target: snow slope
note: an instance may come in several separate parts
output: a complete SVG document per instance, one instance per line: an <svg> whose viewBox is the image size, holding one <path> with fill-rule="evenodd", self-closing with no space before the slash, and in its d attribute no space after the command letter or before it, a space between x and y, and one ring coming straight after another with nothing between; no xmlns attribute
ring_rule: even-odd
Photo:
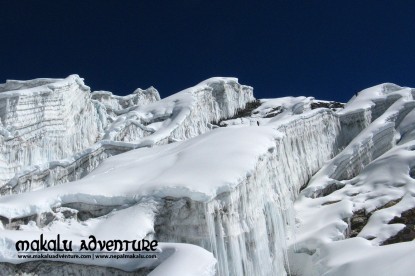
<svg viewBox="0 0 415 276"><path fill-rule="evenodd" d="M413 216L406 214L415 208L414 193L415 183L411 172L415 161L413 151L415 145L413 140L401 140L414 125L412 118L415 105L412 89L384 84L363 91L347 105L339 114L341 119L359 113L366 119L366 127L334 158L325 164L300 194L295 205L297 216L297 238L291 249L299 254L293 254L292 264L308 258L309 267L303 267L293 264L293 270L305 275L412 275L413 244L414 234L408 229L413 227ZM346 129L350 130L348 121ZM386 104L391 98L395 99Z"/></svg>
<svg viewBox="0 0 415 276"><path fill-rule="evenodd" d="M20 125L4 119L13 117L10 113L38 118L35 130L47 137L59 127L43 128L44 115L34 115L53 106L50 99L65 97L71 100L58 100L55 114L89 107L85 124L81 114L74 114L73 125L82 124L80 129L68 130L68 135L87 140L57 139L48 154L36 159L25 157L12 169L11 163L3 162L4 184L0 191L0 271L47 273L56 264L63 272L96 273L106 267L106 273L119 274L131 272L141 275L326 275L410 275L412 270L415 202L414 107L413 90L392 84L383 84L361 91L346 104L317 100L311 97L287 97L275 99L254 100L252 87L242 85L234 78L213 78L161 100L155 88L139 90L128 96L120 97L104 91L91 92L75 74L63 80L39 79L28 81L10 81L0 86L0 105L5 106L3 119L3 151L5 156L14 156L14 149L6 143L20 136L24 146L27 137L15 128ZM41 265L18 258L14 246L17 240L36 240L42 232L48 238L59 234L74 241L74 246L79 249L81 240L93 235L99 239L156 239L160 241L156 259L67 259L60 261L50 259ZM24 98L30 99L26 113L12 110L23 110ZM36 144L38 152L44 152L46 145ZM58 155L57 149L66 149L65 154ZM44 103L37 99L37 95L43 95ZM73 95L83 95L81 101ZM85 137L88 128L94 130Z"/></svg>

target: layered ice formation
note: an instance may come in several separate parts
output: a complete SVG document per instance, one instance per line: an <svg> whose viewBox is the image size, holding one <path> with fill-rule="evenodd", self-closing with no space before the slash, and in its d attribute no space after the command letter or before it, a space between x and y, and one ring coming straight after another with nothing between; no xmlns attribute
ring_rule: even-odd
<svg viewBox="0 0 415 276"><path fill-rule="evenodd" d="M384 275L390 274L410 275L413 252L415 196L414 90L391 84L384 84L361 91L346 104L317 100L311 97L290 97L256 100L251 87L239 84L236 78L212 78L162 100L154 87L121 97L106 91L91 91L77 75L63 79L39 79L28 81L9 81L0 86L1 129L0 246L0 269L2 273L48 273L54 269L77 274L196 275ZM37 240L41 234L50 239L59 235L72 241L77 250L91 234L100 240L159 240L159 246L154 259L29 259L19 258L14 244L20 240Z"/></svg>
<svg viewBox="0 0 415 276"><path fill-rule="evenodd" d="M297 224L296 242L291 244L292 256L292 271L302 275L412 275L411 263L414 257L414 245L412 241L415 237L413 229L415 204L414 181L412 171L414 167L414 141L409 137L414 126L413 111L415 106L413 89L384 84L363 91L349 102L342 111L338 112L342 125L348 133L342 135L350 141L341 152L323 166L313 177L297 199L295 205ZM350 127L352 123L350 116L358 122L359 126ZM354 137L349 136L353 128L357 131Z"/></svg>
<svg viewBox="0 0 415 276"><path fill-rule="evenodd" d="M0 86L0 140L1 146L0 151L0 182L5 182L26 166L41 164L50 161L70 157L76 153L92 145L99 139L104 126L100 121L93 103L90 99L90 90L76 74L64 79L38 79L27 81L9 81Z"/></svg>
<svg viewBox="0 0 415 276"><path fill-rule="evenodd" d="M188 139L208 131L214 127L212 123L232 116L246 105L254 100L252 88L248 86L240 85L235 78L213 78L161 100L157 91L153 87L146 90L137 89L132 95L123 97L114 96L109 92L98 91L86 95L84 101L92 107L91 114L82 113L74 115L76 120L72 123L73 128L79 124L83 127L79 133L83 131L89 136L94 134L94 128L102 131L96 131L96 137L97 143L81 147L70 155L64 155L35 162L29 162L27 154L20 158L18 167L4 177L3 185L0 189L0 194L18 193L51 186L68 181L76 180L84 176L94 169L106 158L135 148L150 146ZM74 134L62 128L63 141L74 139ZM55 151L48 143L35 148L40 152ZM39 90L48 89L42 81L35 80L27 82L37 86ZM6 156L13 156L18 155L7 147L3 147ZM83 81L77 76L71 76L66 79L77 83ZM83 119L92 121L94 118L94 124L83 126ZM14 139L27 143L24 137L18 136ZM56 144L57 149L66 149L64 144ZM49 82L65 82L61 80L48 79ZM9 81L8 83L25 83L16 81ZM12 86L4 85L5 89ZM60 109L70 108L64 106ZM75 92L80 93L85 90Z"/></svg>

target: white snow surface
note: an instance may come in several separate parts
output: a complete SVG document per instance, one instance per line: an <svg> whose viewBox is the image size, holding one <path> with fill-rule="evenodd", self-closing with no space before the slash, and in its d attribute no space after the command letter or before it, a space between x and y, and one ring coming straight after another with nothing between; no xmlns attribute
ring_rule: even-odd
<svg viewBox="0 0 415 276"><path fill-rule="evenodd" d="M50 161L69 157L95 143L99 137L105 126L98 116L94 105L90 100L90 90L79 76L72 75L64 79L38 79L27 81L9 81L0 86L0 122L0 141L2 145L0 149L0 186L12 177L17 172L28 166L41 164Z"/></svg>
<svg viewBox="0 0 415 276"><path fill-rule="evenodd" d="M253 171L257 159L269 149L275 147L275 140L278 136L278 132L271 127L257 127L253 129L245 128L230 129L230 128L219 129L185 142L179 142L152 148L146 148L134 150L107 159L96 169L85 177L77 181L66 183L43 190L14 195L0 197L0 216L8 218L23 217L48 210L52 207L74 202L105 205L119 205L126 204L141 197L150 196L164 197L169 196L180 198L187 197L197 201L209 201L219 194L233 189L244 178Z"/></svg>
<svg viewBox="0 0 415 276"><path fill-rule="evenodd" d="M171 141L179 141L194 137L210 130L210 123L216 121L233 116L238 109L244 108L247 103L254 100L252 88L248 86L240 85L236 78L224 78L216 77L204 81L193 87L186 89L161 100L141 107L138 106L131 109L126 113L119 116L108 128L103 139L126 141L133 141L140 146L152 146L156 144L161 144ZM131 125L136 125L140 131L130 129Z"/></svg>
<svg viewBox="0 0 415 276"><path fill-rule="evenodd" d="M157 209L157 221L140 226L144 236L152 235L154 224L159 224L159 220L167 220L167 225L159 226L170 230L160 230L156 235L175 241L188 240L213 251L218 260L218 274L223 275L239 275L245 271L249 274L265 275L275 271L284 275L285 241L291 221L292 200L307 178L330 156L335 140L336 118L332 112L319 110L306 114L301 114L296 117L287 118L280 123L272 123L262 126L220 128L189 140L151 148L142 148L108 158L95 170L80 180L36 191L0 197L0 216L6 220L5 228L11 228L13 220L28 218L37 214L59 213L56 208L71 207L82 211L86 206L106 206L110 209L144 204L148 210ZM57 217L58 221L46 226L52 231L81 233L85 237L92 233L103 235L95 230L103 227L101 222L97 227L94 219L88 220L88 227L73 221L61 220ZM123 216L124 211L115 211L114 216L104 222L110 233L125 235L125 231L119 231L110 226L131 216L138 221L149 221L147 213L134 212ZM167 198L188 199L188 203L175 202L170 213L162 214ZM296 176L287 175L283 169L283 164L292 166ZM315 155L307 155L305 150L314 151L319 143L324 144ZM291 148L294 158L285 155L285 148ZM199 206L187 210L183 207L188 205ZM253 252L252 244L257 244L257 249ZM296 128L289 127L296 121ZM37 223L43 231L46 227ZM184 226L183 231L174 231ZM217 223L224 230L217 229ZM267 265L260 263L262 258ZM261 190L254 193L255 188ZM258 213L262 209L268 211Z"/></svg>
<svg viewBox="0 0 415 276"><path fill-rule="evenodd" d="M412 260L415 256L413 252L414 242L410 241L387 245L381 245L406 227L402 223L389 223L404 212L415 208L415 182L411 174L415 165L414 142L407 133L413 129L413 115L414 103L411 89L389 84L385 84L364 90L338 114L344 118L362 110L370 110L366 127L338 154L323 166L318 173L313 176L307 188L301 192L295 204L297 221L296 242L291 244L291 249L298 254L291 254L292 271L305 275L413 275L413 266ZM356 237L350 238L350 223L354 220L354 214L360 212L370 218ZM387 105L381 100L391 96L395 98L392 103ZM383 109L383 113L372 116L378 109ZM308 265L293 264L300 261Z"/></svg>
<svg viewBox="0 0 415 276"><path fill-rule="evenodd" d="M67 181L77 180L88 173L107 157L135 148L151 146L189 139L213 129L212 122L231 117L248 103L254 100L251 87L239 84L236 78L211 78L191 88L184 90L160 101L158 92L153 87L146 90L137 89L132 95L121 97L112 95L112 93L99 91L88 94L89 89L76 74L64 79L46 79L39 79L28 81L9 81L3 86L9 89L17 87L14 83L25 84L25 90L3 92L5 100L11 109L19 107L19 101L10 103L10 94L22 98L20 94L34 96L39 91L53 98L67 95L69 104L60 104L52 106L62 120L74 117L69 126L54 125L52 126L36 124L36 131L31 131L29 137L23 135L19 132L15 132L13 137L5 130L0 133L5 133L5 145L2 149L6 158L4 166L0 166L0 181L4 180L1 194L16 193L52 186ZM82 93L83 98L75 102L69 93L63 94L69 87L71 93ZM29 116L33 116L32 102L29 102L26 112ZM42 112L50 107L48 100L39 107ZM36 115L37 120L49 122L48 118ZM47 137L52 136L53 142L46 138L40 139L42 132ZM82 112L86 104L90 109L90 113ZM77 140L86 138L89 144ZM74 147L77 153L69 151ZM59 129L59 134L57 139L55 134ZM99 141L93 145L91 141ZM52 83L55 88L51 91Z"/></svg>
<svg viewBox="0 0 415 276"><path fill-rule="evenodd" d="M129 271L146 268L152 275L413 275L414 241L387 244L393 237L411 225L390 222L415 208L415 103L412 89L388 83L366 89L355 95L342 110L311 109L312 97L289 97L261 100L251 113L240 118L231 118L255 100L251 87L242 85L234 78L213 78L161 100L156 89L136 90L132 95L121 97L105 91L91 92L78 75L72 75L65 79L39 79L28 81L10 81L0 85L1 127L0 175L14 194L0 196L0 262L17 264L29 260L17 258L14 246L17 240L35 240L42 233L48 238L54 238L58 234L73 241L77 249L81 240L93 235L98 239L160 239L156 259L64 259L78 264L104 266ZM357 233L354 223L358 214L368 220ZM52 144L42 144L42 135L57 137ZM72 136L68 139L56 134L63 126ZM13 153L20 146L24 152L16 158ZM72 117L74 110L82 115ZM35 127L26 122L35 122Z"/></svg>
<svg viewBox="0 0 415 276"><path fill-rule="evenodd" d="M197 164L204 163L202 157L208 157L212 147L218 142L230 144L231 142L213 138L206 143L202 135L199 139L187 144L180 143L163 146L154 150L146 149L128 152L129 156L108 160L88 177L93 180L84 185L87 178L42 190L48 186L55 186L54 179L69 169L83 171L87 174L109 155L106 150L128 151L132 149L191 138L211 129L210 123L231 116L249 102L254 100L251 87L239 85L236 78L213 78L163 100L159 104L154 102L160 100L157 91L152 88L145 90L136 90L133 95L124 97L115 96L108 92L92 92L92 100L86 93L83 101L66 106L62 105L57 108L58 112L63 108L74 111L74 106L85 103L90 106L95 125L85 125L88 131L83 130L82 138L86 133L95 134L91 130L98 128L95 139L102 139L95 145L83 145L77 149L78 153L66 159L58 160L60 156L49 155L45 158L29 163L25 156L21 160L20 170L8 185L12 187L19 183L18 195L1 197L8 203L20 201L20 206L9 214L3 213L3 218L15 219L32 214L37 216L36 223L31 220L18 226L22 231L11 231L13 222L1 226L7 239L2 244L4 249L1 260L16 263L16 255L10 255L9 251L16 239L32 239L41 233L62 233L72 237L74 241L91 234L104 238L114 237L115 233L120 233L120 238L127 239L150 237L154 231L154 209L159 203L153 200L143 200L148 194L156 198L164 196L189 196L196 199L205 200L236 185L241 172L251 171L255 164L252 160L246 163L244 161L257 155L256 150L239 153L236 146L227 153L242 156L239 167L229 171L225 177L217 176L211 188L206 181L198 185L197 167L182 186L181 172L174 172L174 166L182 172ZM212 275L215 271L215 260L212 255L203 249L188 245L171 244L159 258L164 263L134 262L128 265L122 262L96 263L92 264L110 266L128 271L143 267L157 267L153 273L159 275L168 270L175 269L179 275ZM76 74L65 79L39 79L28 81L9 81L1 87L2 92L1 97L9 102L10 97L35 97L39 94L55 97L60 95L62 86L66 92L68 86L75 93L90 91ZM94 206L109 205L107 215L91 218L81 224L76 218L77 210L64 204L75 204L78 208L95 211ZM2 133L7 141L16 137L21 140L26 140L17 132L11 133L8 126ZM194 142L207 146L200 147L200 158L190 156L188 147L195 148ZM41 214L51 214L55 216L52 223L43 224ZM122 167L126 173L123 177L118 173L109 178L108 172ZM251 135L251 142L268 138L246 132L241 134ZM81 164L91 157L98 158L86 168ZM156 156L163 157L163 166L156 170L154 164L159 162ZM75 215L68 219L61 215L67 210ZM30 206L19 200L20 196L29 198ZM161 177L169 167L171 179ZM153 183L147 175L145 168L152 170ZM215 164L212 159L212 169L219 170L221 163ZM21 100L12 102L11 108L19 107ZM189 265L189 259L200 258L193 266ZM42 147L38 150L54 149L54 144ZM266 151L267 143L261 143L257 147ZM238 145L248 148L247 140ZM107 184L97 182L98 178L105 179ZM225 164L230 168L230 163L221 155ZM47 101L43 106L42 110L49 108ZM43 198L45 194L53 195L49 199ZM38 200L32 201L32 195L37 195ZM5 110L4 116L9 116L10 110ZM154 186L158 174L160 183ZM136 185L135 180L142 180L141 185ZM129 221L133 216L136 220L136 224ZM55 174L51 179L42 177ZM125 231L129 227L133 229L131 233ZM143 158L136 159L142 152ZM70 100L72 95L65 94ZM219 147L218 152L224 153ZM129 162L135 160L135 165ZM24 168L27 164L33 166ZM57 148L63 147L59 143ZM182 158L182 162L175 163Z"/></svg>

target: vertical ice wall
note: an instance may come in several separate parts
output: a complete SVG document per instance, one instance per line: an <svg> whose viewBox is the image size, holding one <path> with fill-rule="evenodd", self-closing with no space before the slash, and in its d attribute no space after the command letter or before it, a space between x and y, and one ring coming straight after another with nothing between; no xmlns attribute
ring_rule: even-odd
<svg viewBox="0 0 415 276"><path fill-rule="evenodd" d="M188 139L204 133L212 129L209 123L232 117L239 109L243 109L247 103L255 100L252 87L239 84L237 79L233 78L211 78L193 87L184 90L171 96L149 105L132 109L128 113L120 115L115 122L110 125L107 130L104 139L128 142L136 142L140 141L141 145L149 146Z"/></svg>
<svg viewBox="0 0 415 276"><path fill-rule="evenodd" d="M194 99L195 98L193 107L191 109L189 114L180 126L175 129L171 134L170 139L177 140L184 140L201 134L211 129L209 126L211 122L214 122L231 117L240 109L245 108L246 104L255 100L252 87L239 84L236 79L230 78L213 78L205 81L198 85L201 87L192 91Z"/></svg>
<svg viewBox="0 0 415 276"><path fill-rule="evenodd" d="M76 75L72 75L65 79L39 79L28 81L9 81L1 86L0 101L0 142L2 146L0 150L0 182L10 179L17 171L26 166L43 163L52 160L56 160L67 157L90 146L97 141L103 126L97 115L96 110L90 100L89 87L85 86L83 80Z"/></svg>
<svg viewBox="0 0 415 276"><path fill-rule="evenodd" d="M157 239L169 241L190 243L202 246L213 253L218 260L218 275L286 275L286 239L289 234L289 228L293 226L292 203L301 186L305 185L313 173L321 167L324 161L333 156L337 148L337 140L340 128L337 116L328 110L320 110L293 117L282 124L274 126L284 135L276 141L275 147L269 149L268 153L260 157L254 173L246 176L234 190L219 195L209 202L201 202L193 201L187 198L166 198L156 222Z"/></svg>
<svg viewBox="0 0 415 276"><path fill-rule="evenodd" d="M78 151L66 156L49 155L37 163L30 163L25 165L37 165L25 169L15 174L16 170L11 172L0 191L0 194L19 193L50 186L78 179L88 173L107 157L138 147L165 143L194 137L211 129L210 122L219 120L233 116L239 110L244 108L247 103L254 100L252 88L239 84L235 78L212 78L192 87L160 101L157 90L150 88L146 90L137 89L134 94L122 97L113 95L109 92L100 91L92 93L92 105L96 111L90 118L95 118L97 127L101 131L105 128L102 141L89 147L77 147ZM38 90L25 92L30 95L38 91L49 91L44 81L57 86L56 82L66 84L71 82L64 80L42 79L18 83L32 86ZM79 105L91 105L89 97L75 102L71 105L72 110L77 110ZM83 124L82 120L74 124L80 124L81 133L90 126L93 134L94 127L89 124ZM62 95L63 91L55 90L48 93L49 97ZM54 147L62 148L67 144L49 144L50 150L54 151ZM57 112L62 112L68 109L64 104L56 107ZM64 95L69 99L81 91L73 91ZM22 85L15 86L17 96L22 93ZM73 77L70 81L80 82L79 77ZM50 108L48 101L45 108ZM44 132L47 137L52 134ZM145 139L151 142L146 143ZM86 91L90 90L86 87Z"/></svg>
<svg viewBox="0 0 415 276"><path fill-rule="evenodd" d="M110 92L106 91L95 91L91 93L91 98L97 105L98 112L102 109L104 114L100 114L103 118L100 120L111 123L116 120L117 116L124 113L128 112L128 110L132 108L146 105L160 100L160 96L157 90L153 87L150 87L144 90L138 88L131 94L124 96L120 96L114 95Z"/></svg>
<svg viewBox="0 0 415 276"><path fill-rule="evenodd" d="M110 92L106 91L95 91L91 93L91 98L100 102L104 104L107 108L112 110L117 111L128 108L134 106L143 106L156 101L160 100L160 96L157 90L153 87L148 87L150 88L144 90L139 88L137 89L131 94L124 96L119 96L115 95Z"/></svg>
<svg viewBox="0 0 415 276"><path fill-rule="evenodd" d="M134 144L111 142L110 143L100 142L70 158L58 161L54 161L48 162L39 166L32 166L27 168L23 171L16 173L14 177L8 181L4 186L0 187L0 195L5 195L10 194L21 193L53 186L63 183L78 180L85 176L98 166L102 161L111 156L125 152L135 148Z"/></svg>
<svg viewBox="0 0 415 276"><path fill-rule="evenodd" d="M393 147L397 143L400 136L396 129L405 116L415 108L415 103L413 100L412 89L404 88L399 90L393 90L394 93L384 96L383 100L379 99L370 99L370 110L377 110L377 112L369 111L364 109L364 101L358 101L359 105L354 108L346 108L340 113L341 131L341 135L339 136L342 146L346 146L342 151L319 171L312 179L304 194L311 197L317 197L335 190L337 185L341 185L336 181L349 179L359 174L364 167L372 161ZM357 121L355 131L359 130L356 134L351 128L344 124L349 121L354 118ZM357 114L369 114L370 119L364 120L364 116L357 116ZM367 125L361 132L359 127L360 123ZM347 140L351 140L347 145L343 144ZM367 96L375 97L371 93ZM377 86L371 89L378 88Z"/></svg>
<svg viewBox="0 0 415 276"><path fill-rule="evenodd" d="M389 83L385 83L364 90L355 95L346 105L344 109L338 112L343 131L341 138L341 146L344 147L350 143L359 133L380 116L396 101L401 97L400 93L394 93L402 89L402 87Z"/></svg>
<svg viewBox="0 0 415 276"><path fill-rule="evenodd" d="M349 128L343 124L341 135L349 135L350 143L314 175L309 184L301 193L295 205L298 222L298 238L294 257L298 262L293 267L300 275L354 275L358 274L373 275L412 275L412 261L408 253L413 235L411 231L413 224L409 218L414 211L413 188L413 169L414 163L413 144L411 132L414 126L413 114L415 109L414 90L388 84L371 88L358 95L350 108L346 107L340 114L340 120L348 120L351 127L356 114L367 114L366 126L360 131L348 133Z"/></svg>
<svg viewBox="0 0 415 276"><path fill-rule="evenodd" d="M161 241L192 243L203 247L212 252L218 260L218 275L284 275L286 271L286 238L289 234L289 228L293 226L292 203L300 188L307 183L312 174L322 166L323 162L331 157L336 152L339 133L339 123L338 118L331 110L321 109L302 114L293 116L281 122L276 122L269 124L282 135L275 142L275 146L270 148L258 160L254 171L242 178L236 188L230 192L219 194L214 199L207 202L203 202L182 198L164 198L164 204L159 210L156 223L156 237ZM252 131L259 127L254 126Z"/></svg>

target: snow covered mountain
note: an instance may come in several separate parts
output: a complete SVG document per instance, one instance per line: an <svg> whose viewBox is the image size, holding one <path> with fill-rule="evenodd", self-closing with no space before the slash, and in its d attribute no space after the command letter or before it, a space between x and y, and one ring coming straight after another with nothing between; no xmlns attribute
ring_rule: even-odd
<svg viewBox="0 0 415 276"><path fill-rule="evenodd" d="M346 104L316 100L310 97L291 97L255 100L252 87L239 84L236 78L212 78L162 100L154 87L121 97L106 91L91 91L76 74L64 79L38 79L27 81L8 81L0 86L0 137L2 145L0 149L0 270L1 274L25 273L44 274L52 273L141 275L411 275L414 254L415 162L415 90L391 84L383 84L361 91ZM98 258L102 252L97 249L88 252L96 258L74 258L92 234L99 241L128 240L158 240L157 258ZM35 242L41 236L52 241L59 235L73 242L72 258L22 258L16 247L20 240Z"/></svg>

